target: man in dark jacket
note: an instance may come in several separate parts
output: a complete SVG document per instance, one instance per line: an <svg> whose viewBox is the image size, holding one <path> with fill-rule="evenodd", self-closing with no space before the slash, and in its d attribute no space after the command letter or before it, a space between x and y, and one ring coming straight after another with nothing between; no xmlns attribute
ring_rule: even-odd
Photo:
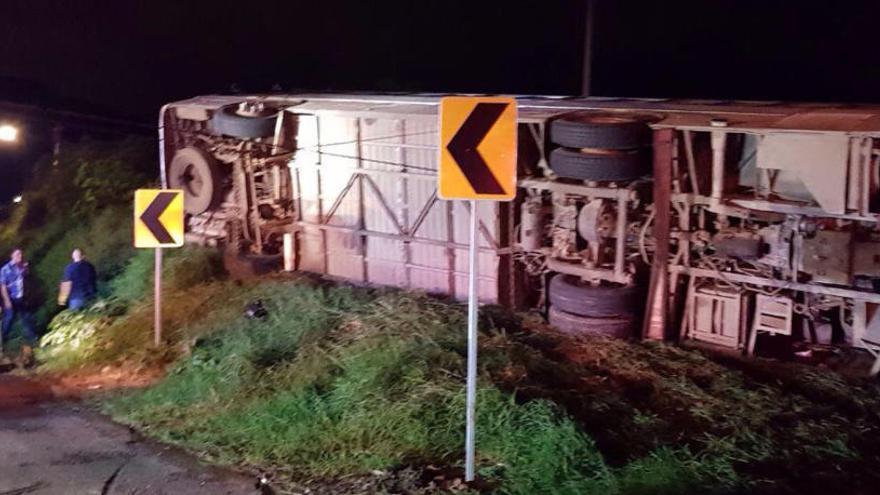
<svg viewBox="0 0 880 495"><path fill-rule="evenodd" d="M89 261L85 260L82 250L78 248L73 250L72 255L72 263L68 264L64 271L59 294L59 304L63 305L67 304L70 310L78 310L88 305L97 293L96 282L96 272L95 268Z"/></svg>

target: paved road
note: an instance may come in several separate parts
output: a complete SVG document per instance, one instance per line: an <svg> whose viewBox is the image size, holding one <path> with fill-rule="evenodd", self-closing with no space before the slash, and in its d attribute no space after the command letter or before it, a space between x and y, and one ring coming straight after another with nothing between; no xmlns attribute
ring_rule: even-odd
<svg viewBox="0 0 880 495"><path fill-rule="evenodd" d="M133 438L128 428L113 423L100 415L79 409L73 404L53 401L51 389L44 385L23 378L0 374L0 495L88 495L174 495L183 494L208 495L256 493L252 479L202 465L196 460L174 449Z"/></svg>

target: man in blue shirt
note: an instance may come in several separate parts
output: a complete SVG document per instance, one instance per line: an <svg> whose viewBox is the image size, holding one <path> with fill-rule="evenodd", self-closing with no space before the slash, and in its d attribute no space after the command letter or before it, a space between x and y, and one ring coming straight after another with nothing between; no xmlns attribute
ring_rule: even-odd
<svg viewBox="0 0 880 495"><path fill-rule="evenodd" d="M0 269L0 297L3 305L2 326L2 342L7 341L16 317L21 321L23 336L27 342L22 350L24 355L30 355L31 347L36 340L35 329L32 309L26 301L26 291L32 290L26 286L25 281L28 270L28 264L24 259L22 250L17 248L11 254L10 261Z"/></svg>
<svg viewBox="0 0 880 495"><path fill-rule="evenodd" d="M82 250L78 248L73 250L72 255L72 263L68 264L64 271L60 289L59 302L62 305L67 304L70 310L79 310L86 306L97 293L96 282L96 272L95 268L89 261L85 260Z"/></svg>

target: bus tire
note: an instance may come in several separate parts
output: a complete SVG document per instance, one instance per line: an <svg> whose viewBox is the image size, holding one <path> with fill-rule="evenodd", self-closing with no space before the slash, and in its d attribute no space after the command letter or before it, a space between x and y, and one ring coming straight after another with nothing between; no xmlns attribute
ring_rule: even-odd
<svg viewBox="0 0 880 495"><path fill-rule="evenodd" d="M223 186L224 175L220 166L214 158L209 154L196 147L186 147L177 151L173 157L168 170L168 184L171 189L179 189L184 191L184 208L187 213L195 215L218 208L223 198Z"/></svg>
<svg viewBox="0 0 880 495"><path fill-rule="evenodd" d="M635 334L635 318L630 316L603 318L586 317L565 312L551 305L548 314L548 320L550 324L563 333L572 336L603 336L624 339L632 338Z"/></svg>
<svg viewBox="0 0 880 495"><path fill-rule="evenodd" d="M650 161L646 158L649 156L636 150L628 151L616 151L612 150L587 152L565 148L559 148L551 152L549 162L551 170L559 177L589 181L627 181L637 179L650 173Z"/></svg>
<svg viewBox="0 0 880 495"><path fill-rule="evenodd" d="M269 108L257 115L245 115L239 114L239 104L230 104L218 109L211 120L211 127L215 134L244 139L253 139L274 136L279 111L277 109Z"/></svg>
<svg viewBox="0 0 880 495"><path fill-rule="evenodd" d="M650 144L651 131L647 124L645 119L633 116L583 113L564 116L550 123L550 140L555 144L570 148L614 149L620 150L637 148Z"/></svg>
<svg viewBox="0 0 880 495"><path fill-rule="evenodd" d="M557 274L549 282L549 298L550 304L559 310L574 315L597 318L631 316L637 313L639 289L636 285L605 285L593 286L572 275L562 274Z"/></svg>

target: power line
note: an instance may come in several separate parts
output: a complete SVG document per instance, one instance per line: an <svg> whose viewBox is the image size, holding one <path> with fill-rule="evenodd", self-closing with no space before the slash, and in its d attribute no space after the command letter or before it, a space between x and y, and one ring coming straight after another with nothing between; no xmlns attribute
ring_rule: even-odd
<svg viewBox="0 0 880 495"><path fill-rule="evenodd" d="M100 116L65 110L50 109L37 106L4 101L0 101L0 114L12 115L29 120L34 120L80 128L86 128L98 131L126 134L136 133L141 134L152 134L155 130L155 126L144 122Z"/></svg>

